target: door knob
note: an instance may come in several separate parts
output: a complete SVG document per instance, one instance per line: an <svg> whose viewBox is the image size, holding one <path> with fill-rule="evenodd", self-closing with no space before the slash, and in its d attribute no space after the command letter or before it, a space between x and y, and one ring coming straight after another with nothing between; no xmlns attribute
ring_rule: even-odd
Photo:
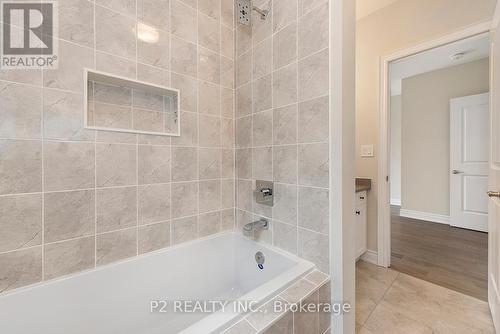
<svg viewBox="0 0 500 334"><path fill-rule="evenodd" d="M498 191L488 191L487 194L490 197L500 197L500 192Z"/></svg>
<svg viewBox="0 0 500 334"><path fill-rule="evenodd" d="M461 174L465 172L457 170L452 170L452 173L456 175L457 174Z"/></svg>

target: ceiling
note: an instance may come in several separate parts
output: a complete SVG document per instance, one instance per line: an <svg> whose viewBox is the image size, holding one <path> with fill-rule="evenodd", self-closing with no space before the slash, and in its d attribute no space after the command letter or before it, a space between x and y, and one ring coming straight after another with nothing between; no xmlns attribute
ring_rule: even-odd
<svg viewBox="0 0 500 334"><path fill-rule="evenodd" d="M356 12L357 10L356 16L357 20L361 19L373 13L398 1L399 0L357 0L356 5L357 7Z"/></svg>
<svg viewBox="0 0 500 334"><path fill-rule="evenodd" d="M401 95L402 79L429 72L470 62L482 59L489 57L490 47L490 40L488 34L483 34L440 47L399 60L390 64L391 86L391 96ZM462 52L465 53L463 57L454 61L449 57Z"/></svg>

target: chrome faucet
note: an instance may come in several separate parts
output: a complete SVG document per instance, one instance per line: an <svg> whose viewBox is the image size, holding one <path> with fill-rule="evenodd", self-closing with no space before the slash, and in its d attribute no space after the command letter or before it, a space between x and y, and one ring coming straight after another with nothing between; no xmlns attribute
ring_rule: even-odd
<svg viewBox="0 0 500 334"><path fill-rule="evenodd" d="M263 218L260 219L260 220L245 224L243 228L243 229L245 232L249 232L260 229L264 230L268 230L269 228L269 222L267 219Z"/></svg>

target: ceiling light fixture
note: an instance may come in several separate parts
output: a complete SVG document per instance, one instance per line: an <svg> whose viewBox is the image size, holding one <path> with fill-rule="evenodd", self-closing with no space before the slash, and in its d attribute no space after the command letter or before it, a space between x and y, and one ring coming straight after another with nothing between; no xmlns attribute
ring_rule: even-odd
<svg viewBox="0 0 500 334"><path fill-rule="evenodd" d="M466 54L466 52L460 52L455 54L454 54L450 56L450 59L454 61L456 61L462 59Z"/></svg>

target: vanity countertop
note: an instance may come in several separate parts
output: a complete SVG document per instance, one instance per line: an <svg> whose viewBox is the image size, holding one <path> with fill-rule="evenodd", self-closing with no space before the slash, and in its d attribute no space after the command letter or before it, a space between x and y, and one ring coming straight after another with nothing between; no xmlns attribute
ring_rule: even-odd
<svg viewBox="0 0 500 334"><path fill-rule="evenodd" d="M356 193L360 192L365 191L371 190L371 179L363 178L356 178L355 182L356 188Z"/></svg>

